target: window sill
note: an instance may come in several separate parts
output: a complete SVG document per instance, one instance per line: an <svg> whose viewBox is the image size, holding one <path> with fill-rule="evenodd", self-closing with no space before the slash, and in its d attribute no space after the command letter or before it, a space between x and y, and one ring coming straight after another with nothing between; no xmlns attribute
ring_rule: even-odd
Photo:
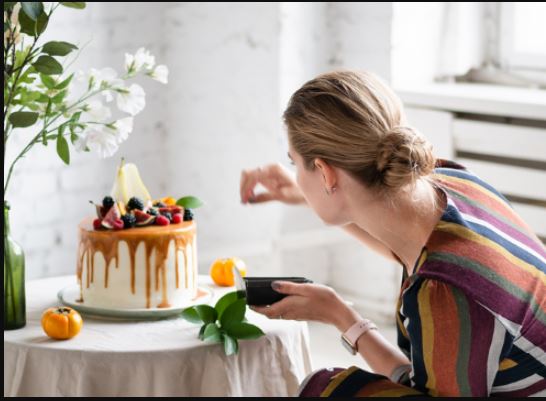
<svg viewBox="0 0 546 401"><path fill-rule="evenodd" d="M432 83L421 85L417 87L402 87L394 88L406 106L416 107L465 113L482 114L495 116L521 118L536 120L546 120L546 90L509 87L497 85L470 83Z"/></svg>

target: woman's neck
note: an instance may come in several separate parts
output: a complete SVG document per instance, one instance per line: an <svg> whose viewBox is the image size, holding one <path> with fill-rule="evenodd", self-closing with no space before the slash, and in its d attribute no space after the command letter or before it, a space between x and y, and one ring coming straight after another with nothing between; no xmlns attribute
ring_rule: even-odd
<svg viewBox="0 0 546 401"><path fill-rule="evenodd" d="M402 192L396 195L396 199L376 199L372 201L362 203L362 197L357 201L349 202L349 212L352 221L371 235L385 244L402 262L407 272L411 274L424 246L437 223L441 217L445 204L443 197L429 182L422 180L415 185L412 191Z"/></svg>

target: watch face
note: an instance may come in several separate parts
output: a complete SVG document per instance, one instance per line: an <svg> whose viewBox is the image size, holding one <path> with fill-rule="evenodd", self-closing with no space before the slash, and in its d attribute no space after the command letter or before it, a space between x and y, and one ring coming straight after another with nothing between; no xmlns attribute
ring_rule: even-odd
<svg viewBox="0 0 546 401"><path fill-rule="evenodd" d="M354 346L348 341L344 335L341 336L341 341L343 345L352 355L356 355L356 350Z"/></svg>

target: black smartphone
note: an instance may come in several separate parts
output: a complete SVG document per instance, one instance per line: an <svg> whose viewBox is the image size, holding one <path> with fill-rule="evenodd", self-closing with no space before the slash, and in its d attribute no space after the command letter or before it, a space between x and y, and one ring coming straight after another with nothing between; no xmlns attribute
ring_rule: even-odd
<svg viewBox="0 0 546 401"><path fill-rule="evenodd" d="M287 295L276 292L271 286L272 281L288 281L298 283L312 283L313 281L303 277L243 277L246 295L246 304L256 306L270 305L286 297Z"/></svg>

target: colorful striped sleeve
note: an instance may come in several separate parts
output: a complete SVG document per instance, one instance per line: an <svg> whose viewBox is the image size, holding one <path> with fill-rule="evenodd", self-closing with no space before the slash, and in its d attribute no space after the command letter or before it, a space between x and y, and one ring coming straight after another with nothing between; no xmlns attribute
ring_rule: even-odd
<svg viewBox="0 0 546 401"><path fill-rule="evenodd" d="M489 311L467 296L463 291L456 287L438 280L419 278L404 294L404 304L403 309L405 332L411 344L411 352L412 370L407 384L413 388L431 396L486 396L490 395L493 382L498 371L506 333L506 329Z"/></svg>
<svg viewBox="0 0 546 401"><path fill-rule="evenodd" d="M382 375L371 373L355 367L336 372L318 395L329 397L369 397L460 396L489 396L495 379L502 366L500 362L507 350L506 345L512 343L512 338L505 328L489 311L467 296L463 291L456 287L438 280L419 277L403 292L403 304L401 312L403 316L401 334L411 344L409 357L412 364L410 373L401 377L400 382L394 382Z"/></svg>

